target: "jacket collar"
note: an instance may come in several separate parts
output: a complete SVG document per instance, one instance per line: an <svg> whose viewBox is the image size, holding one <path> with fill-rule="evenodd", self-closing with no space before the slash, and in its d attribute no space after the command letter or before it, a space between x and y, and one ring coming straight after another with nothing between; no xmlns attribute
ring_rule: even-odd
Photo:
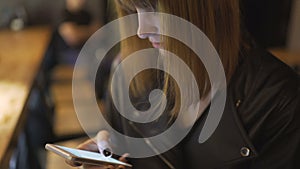
<svg viewBox="0 0 300 169"><path fill-rule="evenodd" d="M198 168L215 168L224 167L228 165L231 165L254 158L258 155L256 149L250 139L243 125L241 120L238 115L238 108L241 101L232 97L229 89L227 97L225 109L220 122L217 128L211 137L205 142L196 147L197 151L197 157L200 159L206 159L201 162L201 166ZM202 128L206 120L200 120L200 125ZM206 115L204 115L203 119L206 119Z"/></svg>

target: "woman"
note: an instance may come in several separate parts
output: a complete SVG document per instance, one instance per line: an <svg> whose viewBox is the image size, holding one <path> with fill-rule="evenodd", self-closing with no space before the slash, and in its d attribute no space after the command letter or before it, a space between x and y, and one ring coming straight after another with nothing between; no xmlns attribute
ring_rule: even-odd
<svg viewBox="0 0 300 169"><path fill-rule="evenodd" d="M288 169L300 168L298 156L300 141L300 129L299 125L300 119L300 109L299 76L288 67L268 53L248 43L241 28L238 0L200 0L195 1L169 0L158 1L154 0L116 0L118 12L120 17L136 12L138 16L139 28L137 34L139 39L132 37L122 42L121 49L122 59L126 58L129 54L149 46L170 51L178 56L188 65L195 76L199 90L201 104L194 109L197 114L196 120L187 136L178 144L169 150L151 157L137 158L128 158L128 162L132 163L134 168L182 168L197 169L201 168L210 169L220 168L233 169L279 169L283 168ZM206 142L199 144L198 139L208 113L208 109L212 100L218 98L218 88L210 84L209 77L203 64L194 52L177 40L157 34L160 29L159 18L143 18L143 12L156 12L158 11L178 16L192 23L204 32L219 53L225 72L227 83L227 96L223 115L216 130ZM168 100L166 108L161 118L146 125L130 122L119 115L112 103L107 112L107 117L115 129L129 136L136 137L150 137L162 132L172 124L177 117L182 102L179 87L176 82L169 74L155 70L149 70L137 75L130 85L131 99L134 105L139 109L143 110L149 107L147 99L151 89L158 88L163 90ZM110 132L103 130L98 133L97 141L89 140L79 146L79 148L94 151L98 151L108 147ZM85 166L85 168L111 168L124 166ZM127 146L126 140L119 141L118 146ZM157 151L153 146L149 143L150 150ZM178 69L171 64L167 69ZM162 60L168 64L171 60ZM120 160L124 160L125 155Z"/></svg>

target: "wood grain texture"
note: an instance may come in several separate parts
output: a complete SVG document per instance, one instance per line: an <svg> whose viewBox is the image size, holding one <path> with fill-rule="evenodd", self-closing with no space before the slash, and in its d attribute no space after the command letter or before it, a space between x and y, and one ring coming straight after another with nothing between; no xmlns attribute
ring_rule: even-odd
<svg viewBox="0 0 300 169"><path fill-rule="evenodd" d="M4 158L7 154L8 149L11 145L12 139L19 129L16 128L21 126L17 124L20 122L24 107L34 80L38 71L44 55L44 53L49 42L51 30L45 26L40 27L29 27L23 30L16 32L9 30L1 30L0 33L0 134L0 155L1 165L3 164Z"/></svg>

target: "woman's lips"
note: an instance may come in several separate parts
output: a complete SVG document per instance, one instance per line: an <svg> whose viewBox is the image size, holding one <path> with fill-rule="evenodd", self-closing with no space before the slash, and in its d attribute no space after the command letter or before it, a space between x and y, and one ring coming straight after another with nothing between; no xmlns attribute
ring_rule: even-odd
<svg viewBox="0 0 300 169"><path fill-rule="evenodd" d="M161 48L161 43L159 42L152 42L153 47L156 48Z"/></svg>

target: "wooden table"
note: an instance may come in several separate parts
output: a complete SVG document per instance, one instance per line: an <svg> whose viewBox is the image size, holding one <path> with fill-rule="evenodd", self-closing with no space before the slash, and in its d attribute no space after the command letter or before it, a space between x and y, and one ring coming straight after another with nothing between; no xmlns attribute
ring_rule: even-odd
<svg viewBox="0 0 300 169"><path fill-rule="evenodd" d="M280 60L293 67L294 66L300 66L300 53L299 51L295 52L297 51L289 51L288 49L282 48L271 48L273 49L269 49L269 50L272 54L280 59Z"/></svg>
<svg viewBox="0 0 300 169"><path fill-rule="evenodd" d="M33 84L42 62L45 51L50 39L50 35L51 31L49 27L43 26L38 27L29 27L23 30L16 32L9 30L0 30L0 168L7 168L12 151L15 147L19 131L22 129L25 119L24 110Z"/></svg>

